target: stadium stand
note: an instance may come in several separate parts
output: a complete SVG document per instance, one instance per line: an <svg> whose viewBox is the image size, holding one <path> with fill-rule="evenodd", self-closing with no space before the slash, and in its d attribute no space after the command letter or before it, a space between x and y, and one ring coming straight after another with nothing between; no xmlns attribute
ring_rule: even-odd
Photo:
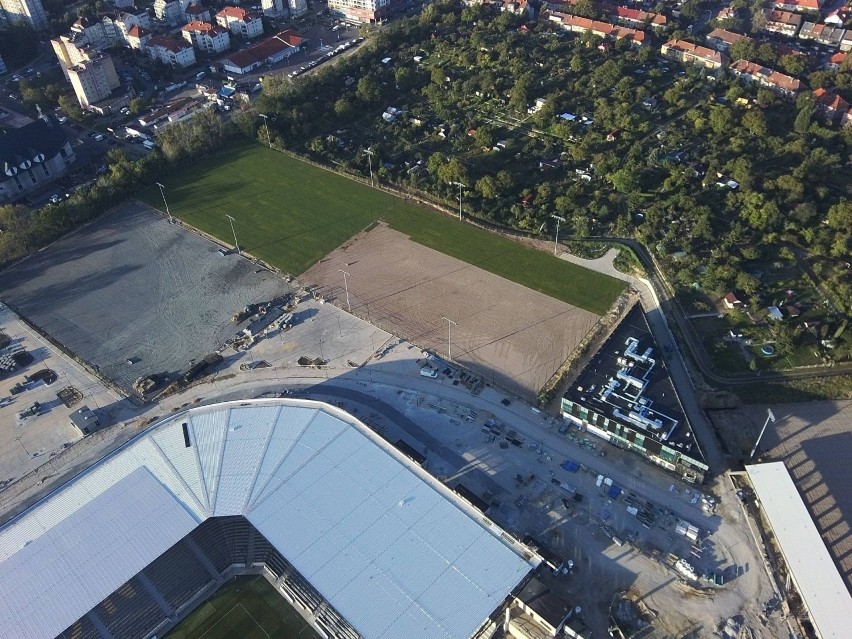
<svg viewBox="0 0 852 639"><path fill-rule="evenodd" d="M94 608L93 612L103 623L107 631L114 639L127 638L137 638L147 636L151 629L156 628L168 619L163 611L147 592L136 576L118 589Z"/></svg>
<svg viewBox="0 0 852 639"><path fill-rule="evenodd" d="M198 593L210 584L214 579L204 568L195 557L184 541L181 540L143 571L151 581L173 611L178 611Z"/></svg>

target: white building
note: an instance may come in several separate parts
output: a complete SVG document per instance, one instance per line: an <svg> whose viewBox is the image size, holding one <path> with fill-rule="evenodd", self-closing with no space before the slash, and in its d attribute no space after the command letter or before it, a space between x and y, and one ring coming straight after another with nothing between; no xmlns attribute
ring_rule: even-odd
<svg viewBox="0 0 852 639"><path fill-rule="evenodd" d="M176 26L185 22L185 13L190 3L190 0L155 0L154 5L154 13L157 18L166 22L172 26Z"/></svg>
<svg viewBox="0 0 852 639"><path fill-rule="evenodd" d="M284 18L288 15L285 9L283 0L262 0L261 3L262 11L265 16L279 19Z"/></svg>
<svg viewBox="0 0 852 639"><path fill-rule="evenodd" d="M88 109L93 104L106 99L111 95L112 91L121 85L111 57L107 54L100 53L95 56L68 69L69 78L81 107Z"/></svg>
<svg viewBox="0 0 852 639"><path fill-rule="evenodd" d="M4 25L13 25L22 23L28 25L36 31L46 30L49 27L47 15L42 5L41 0L0 0L0 28Z"/></svg>
<svg viewBox="0 0 852 639"><path fill-rule="evenodd" d="M201 51L209 55L217 54L230 49L230 34L229 30L223 27L214 25L208 23L193 21L186 25L182 29L182 35L185 40L189 42Z"/></svg>
<svg viewBox="0 0 852 639"><path fill-rule="evenodd" d="M195 21L202 22L212 22L210 9L197 3L192 3L185 9L185 19L187 23Z"/></svg>
<svg viewBox="0 0 852 639"><path fill-rule="evenodd" d="M159 60L165 64L173 66L187 67L196 63L195 53L192 45L182 40L170 36L158 35L152 37L148 42L145 50L151 58Z"/></svg>
<svg viewBox="0 0 852 639"><path fill-rule="evenodd" d="M216 14L216 22L221 26L229 29L232 34L240 38L249 39L259 36L263 34L263 25L260 16L238 7L226 6L223 10Z"/></svg>
<svg viewBox="0 0 852 639"><path fill-rule="evenodd" d="M151 30L152 26L150 16L147 10L131 7L130 10L121 13L115 21L115 25L124 43L129 46L128 35L130 31L133 27L139 27L146 30Z"/></svg>
<svg viewBox="0 0 852 639"><path fill-rule="evenodd" d="M353 22L372 23L380 22L389 16L392 5L392 0L329 0L328 6L331 12Z"/></svg>
<svg viewBox="0 0 852 639"><path fill-rule="evenodd" d="M128 32L126 36L126 40L129 47L135 50L144 51L154 34L139 26L133 26Z"/></svg>
<svg viewBox="0 0 852 639"><path fill-rule="evenodd" d="M304 15L308 12L307 0L288 0L288 8L291 18L295 18L300 17Z"/></svg>

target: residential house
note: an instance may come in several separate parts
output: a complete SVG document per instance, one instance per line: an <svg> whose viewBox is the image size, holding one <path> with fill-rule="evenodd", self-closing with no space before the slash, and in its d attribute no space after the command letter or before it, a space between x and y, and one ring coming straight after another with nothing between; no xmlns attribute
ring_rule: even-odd
<svg viewBox="0 0 852 639"><path fill-rule="evenodd" d="M839 123L843 116L849 112L850 106L846 100L834 93L822 88L812 91L816 102L817 111L827 120L833 124Z"/></svg>
<svg viewBox="0 0 852 639"><path fill-rule="evenodd" d="M844 63L844 62L849 54L845 52L837 52L831 56L825 64L825 69L833 71L839 71Z"/></svg>
<svg viewBox="0 0 852 639"><path fill-rule="evenodd" d="M120 14L115 21L115 25L119 33L122 40L129 46L131 46L127 36L133 27L139 27L148 31L152 29L150 16L146 9L137 9L132 6L129 10Z"/></svg>
<svg viewBox="0 0 852 639"><path fill-rule="evenodd" d="M722 29L715 29L705 36L705 42L711 47L719 51L727 53L736 42L743 41L755 42L753 39L746 35L741 34Z"/></svg>
<svg viewBox="0 0 852 639"><path fill-rule="evenodd" d="M732 72L737 76L749 82L754 82L762 86L769 88L781 96L788 98L794 97L801 90L801 82L797 79L756 63L745 60L739 60L730 67Z"/></svg>
<svg viewBox="0 0 852 639"><path fill-rule="evenodd" d="M216 22L221 26L229 29L232 34L243 39L250 39L259 36L263 34L263 26L261 17L242 8L230 6L226 6L223 10L216 14Z"/></svg>
<svg viewBox="0 0 852 639"><path fill-rule="evenodd" d="M738 298L734 292L728 292L723 299L724 304L726 308L731 309L737 309L743 307L743 302Z"/></svg>
<svg viewBox="0 0 852 639"><path fill-rule="evenodd" d="M778 10L793 12L818 13L821 9L823 4L823 0L774 0L773 5Z"/></svg>
<svg viewBox="0 0 852 639"><path fill-rule="evenodd" d="M92 46L99 50L116 44L121 37L115 26L111 17L106 15L99 19L94 19L90 20L84 17L78 18L72 25L70 29L70 37L79 42L85 41Z"/></svg>
<svg viewBox="0 0 852 639"><path fill-rule="evenodd" d="M171 26L176 26L184 23L186 11L190 3L190 0L155 0L154 5L154 12L157 19L167 22Z"/></svg>
<svg viewBox="0 0 852 639"><path fill-rule="evenodd" d="M667 17L661 14L648 12L623 6L614 6L616 7L605 6L604 11L618 22L627 26L634 27L642 27L647 26L657 31L667 28Z"/></svg>
<svg viewBox="0 0 852 639"><path fill-rule="evenodd" d="M67 174L70 166L75 159L75 153L64 130L52 116L44 115L22 127L9 129L0 138L0 202L13 202Z"/></svg>
<svg viewBox="0 0 852 639"><path fill-rule="evenodd" d="M736 9L729 7L724 7L719 10L715 17L715 21L721 24L732 20L736 18Z"/></svg>
<svg viewBox="0 0 852 639"><path fill-rule="evenodd" d="M801 15L784 11L764 9L765 22L763 30L772 33L778 33L790 37L795 37L802 24L803 20Z"/></svg>
<svg viewBox="0 0 852 639"><path fill-rule="evenodd" d="M627 39L635 46L641 46L645 40L645 35L644 31L619 26L583 17L555 12L548 12L548 19L559 24L565 29L572 32L585 33L589 32L601 38L614 40L621 39Z"/></svg>
<svg viewBox="0 0 852 639"><path fill-rule="evenodd" d="M852 21L852 5L848 5L829 12L822 21L833 26L843 26L851 21Z"/></svg>
<svg viewBox="0 0 852 639"><path fill-rule="evenodd" d="M708 69L720 69L727 65L728 59L723 54L716 50L701 46L682 40L672 40L662 45L661 52L664 57L690 64L696 64Z"/></svg>
<svg viewBox="0 0 852 639"><path fill-rule="evenodd" d="M500 12L506 12L518 15L526 15L531 19L535 19L535 10L527 0L503 0L500 4Z"/></svg>
<svg viewBox="0 0 852 639"><path fill-rule="evenodd" d="M201 51L209 55L214 55L225 51L230 48L230 34L229 30L223 27L203 22L193 21L181 28L182 37Z"/></svg>
<svg viewBox="0 0 852 639"><path fill-rule="evenodd" d="M303 39L295 30L288 29L262 41L243 51L233 54L223 61L223 68L227 73L242 74L248 73L264 64L275 64L300 51L303 44Z"/></svg>
<svg viewBox="0 0 852 639"><path fill-rule="evenodd" d="M133 26L128 32L126 36L126 40L130 48L139 51L144 51L153 34L140 26Z"/></svg>
<svg viewBox="0 0 852 639"><path fill-rule="evenodd" d="M844 29L820 23L808 22L804 22L799 32L798 36L800 39L813 40L820 44L837 49L839 48L846 35L847 31Z"/></svg>
<svg viewBox="0 0 852 639"><path fill-rule="evenodd" d="M193 3L188 5L184 13L184 17L187 23L196 22L204 22L208 23L212 22L211 12L209 8L205 7L198 3Z"/></svg>
<svg viewBox="0 0 852 639"><path fill-rule="evenodd" d="M195 53L192 45L180 39L167 35L156 35L149 40L145 50L151 58L159 60L165 64L172 66L187 67L196 63Z"/></svg>

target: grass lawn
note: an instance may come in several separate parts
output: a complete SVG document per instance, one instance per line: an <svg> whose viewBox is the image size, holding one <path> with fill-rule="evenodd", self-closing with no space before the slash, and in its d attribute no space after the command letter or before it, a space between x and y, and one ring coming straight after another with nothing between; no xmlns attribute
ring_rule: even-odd
<svg viewBox="0 0 852 639"><path fill-rule="evenodd" d="M209 600L203 604L166 636L166 639L318 639L318 635L276 590L261 576L246 576L236 578L225 585Z"/></svg>
<svg viewBox="0 0 852 639"><path fill-rule="evenodd" d="M287 273L299 274L374 221L380 219L417 242L548 295L597 314L604 314L625 286L621 281L590 271L454 219L252 143L245 142L175 172L163 181L171 214L230 244L235 240L226 215L232 215L239 247ZM142 194L140 199L162 211L165 206L156 185Z"/></svg>

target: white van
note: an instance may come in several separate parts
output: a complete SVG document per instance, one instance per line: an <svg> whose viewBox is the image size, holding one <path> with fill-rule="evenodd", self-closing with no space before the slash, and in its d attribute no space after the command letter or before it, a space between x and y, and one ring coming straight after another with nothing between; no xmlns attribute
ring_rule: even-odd
<svg viewBox="0 0 852 639"><path fill-rule="evenodd" d="M420 369L420 375L426 377L434 379L438 377L438 371L428 366L425 366Z"/></svg>

